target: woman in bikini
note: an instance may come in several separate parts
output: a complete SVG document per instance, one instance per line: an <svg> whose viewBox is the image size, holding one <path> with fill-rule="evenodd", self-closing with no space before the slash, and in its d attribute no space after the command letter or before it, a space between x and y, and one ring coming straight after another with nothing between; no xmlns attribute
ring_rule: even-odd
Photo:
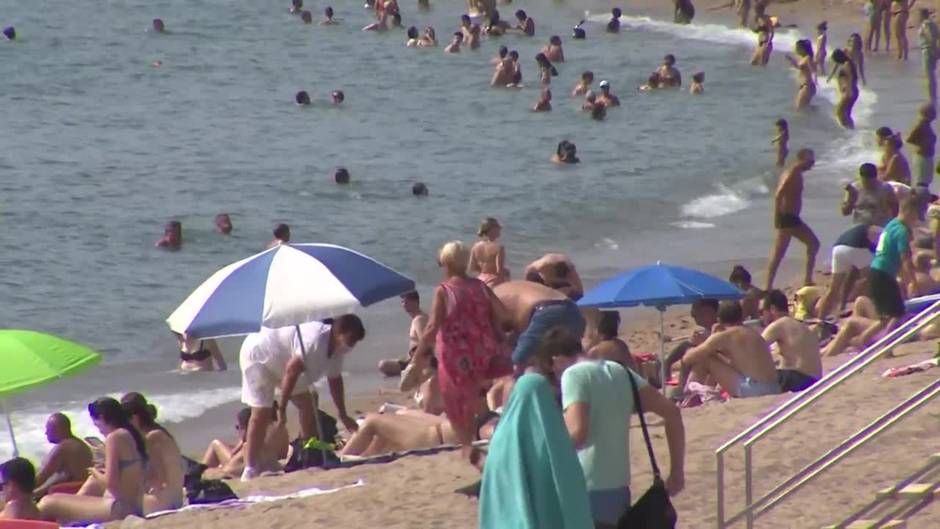
<svg viewBox="0 0 940 529"><path fill-rule="evenodd" d="M552 64L544 53L538 53L535 58L539 72L540 81L543 86L549 86L551 82L551 78L558 75L558 71Z"/></svg>
<svg viewBox="0 0 940 529"><path fill-rule="evenodd" d="M856 65L845 50L837 49L832 53L833 69L827 81L831 81L833 76L837 76L840 95L840 98L835 108L835 116L842 127L848 129L854 129L854 122L852 116L852 110L859 97L858 78L858 71Z"/></svg>
<svg viewBox="0 0 940 529"><path fill-rule="evenodd" d="M65 525L102 523L119 520L131 515L144 516L143 504L145 489L145 469L148 461L145 439L131 423L121 404L113 398L103 397L88 405L89 414L95 425L105 437L105 464L103 472L97 469L89 469L90 476L77 495L65 494L49 494L39 502L39 508L44 518ZM88 493L103 489L103 496L97 497Z"/></svg>
<svg viewBox="0 0 940 529"><path fill-rule="evenodd" d="M218 370L223 371L227 370L227 365L215 340L211 339L205 340L197 340L189 338L184 334L174 333L178 341L180 352L180 370L189 372L204 371L213 371L217 365Z"/></svg>
<svg viewBox="0 0 940 529"><path fill-rule="evenodd" d="M864 51L861 36L857 33L852 33L847 40L847 46L845 51L855 64L857 68L859 77L863 86L867 84L865 73L864 60Z"/></svg>
<svg viewBox="0 0 940 529"><path fill-rule="evenodd" d="M184 475L181 463L182 455L174 438L160 425L155 422L156 408L139 393L133 392L125 395L121 400L122 406L132 425L144 435L146 446L150 459L146 469L147 490L144 497L144 511L148 513L182 508L184 501Z"/></svg>
<svg viewBox="0 0 940 529"><path fill-rule="evenodd" d="M880 45L882 24L882 11L881 0L866 0L864 8L867 19L865 43L865 49L869 52L877 52Z"/></svg>
<svg viewBox="0 0 940 529"><path fill-rule="evenodd" d="M798 58L789 54L785 55L790 64L799 71L799 86L795 102L796 109L803 109L807 107L816 93L815 68L813 60L813 53L812 46L809 40L800 40L796 42L795 49Z"/></svg>
<svg viewBox="0 0 940 529"><path fill-rule="evenodd" d="M496 218L488 217L482 221L477 233L481 240L474 245L471 251L469 272L478 274L478 278L491 288L510 279L510 274L505 265L505 248L498 241L501 234L501 226Z"/></svg>
<svg viewBox="0 0 940 529"><path fill-rule="evenodd" d="M751 65L756 66L767 66L773 49L773 39L775 35L773 27L769 19L763 18L760 22L756 29L758 40L758 45L752 57Z"/></svg>
<svg viewBox="0 0 940 529"><path fill-rule="evenodd" d="M891 10L893 18L892 24L892 28L896 41L897 47L896 56L897 60L908 61L909 44L907 33L907 26L910 14L910 9L916 0L893 0Z"/></svg>

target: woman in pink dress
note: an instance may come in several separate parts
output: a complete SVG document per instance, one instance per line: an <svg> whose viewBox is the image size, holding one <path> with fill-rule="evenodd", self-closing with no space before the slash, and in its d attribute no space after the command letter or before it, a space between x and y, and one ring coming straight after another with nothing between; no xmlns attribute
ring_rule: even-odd
<svg viewBox="0 0 940 529"><path fill-rule="evenodd" d="M463 448L465 457L469 458L474 434L474 422L484 394L483 384L488 380L511 374L512 367L508 352L503 345L502 323L505 319L505 308L488 287L481 281L466 275L471 252L462 242L454 241L444 245L439 254L438 262L442 269L445 279L435 290L429 322L416 351L416 356L427 356L433 348L437 356L439 383L446 413Z"/></svg>

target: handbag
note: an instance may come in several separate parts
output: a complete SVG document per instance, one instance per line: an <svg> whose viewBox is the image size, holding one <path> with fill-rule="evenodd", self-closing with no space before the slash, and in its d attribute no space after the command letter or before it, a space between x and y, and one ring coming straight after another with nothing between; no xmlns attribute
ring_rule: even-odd
<svg viewBox="0 0 940 529"><path fill-rule="evenodd" d="M657 465L644 416L637 385L631 373L627 373L633 394L635 408L639 416L643 434L653 473L653 484L621 517L617 525L617 529L675 529L677 521L677 514L670 500L668 492Z"/></svg>
<svg viewBox="0 0 940 529"><path fill-rule="evenodd" d="M291 442L292 453L290 458L283 468L286 473L313 467L329 468L339 463L339 458L336 454L333 443L338 433L337 420L322 410L316 409L318 420L318 430L323 440L317 438L305 439L298 438Z"/></svg>

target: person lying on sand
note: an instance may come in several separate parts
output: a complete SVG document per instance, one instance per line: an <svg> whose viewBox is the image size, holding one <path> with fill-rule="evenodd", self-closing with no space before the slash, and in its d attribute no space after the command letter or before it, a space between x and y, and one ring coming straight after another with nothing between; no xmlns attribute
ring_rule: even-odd
<svg viewBox="0 0 940 529"><path fill-rule="evenodd" d="M789 315L789 306L787 296L781 291L775 289L766 294L761 305L762 322L766 325L761 335L772 348L775 344L781 360L777 370L778 382L783 392L795 392L804 390L818 381L822 374L822 368L818 336L815 332Z"/></svg>
<svg viewBox="0 0 940 529"><path fill-rule="evenodd" d="M386 453L429 448L445 445L459 444L460 440L452 425L445 416L429 414L418 410L398 410L395 414L368 414L361 424L359 429L349 440L340 453L342 457L352 456L369 457ZM480 415L476 427L476 440L487 440L491 438L499 418L498 413Z"/></svg>
<svg viewBox="0 0 940 529"><path fill-rule="evenodd" d="M680 362L680 369L687 364L690 374L689 380L712 386L719 385L732 396L743 398L779 394L780 388L774 363L766 343L761 335L751 328L743 325L743 313L740 303L728 300L720 303L718 313L718 322L709 338L699 345L690 349ZM682 380L679 386L684 388L686 381Z"/></svg>
<svg viewBox="0 0 940 529"><path fill-rule="evenodd" d="M202 459L202 463L209 467L204 475L207 479L220 478L235 478L241 475L244 469L246 436L252 408L246 407L238 411L236 429L239 435L239 440L234 445L218 439L213 440L209 445ZM282 470L279 461L287 457L289 442L287 429L275 419L275 423L269 427L261 453L259 468L259 472L270 472ZM275 402L275 416L277 407Z"/></svg>
<svg viewBox="0 0 940 529"><path fill-rule="evenodd" d="M54 445L52 449L46 456L43 464L35 479L37 486L35 492L36 496L41 496L53 485L61 483L78 482L84 481L88 475L88 468L93 465L92 452L88 444L73 435L69 418L61 413L53 413L48 417L45 427L45 434L48 442Z"/></svg>

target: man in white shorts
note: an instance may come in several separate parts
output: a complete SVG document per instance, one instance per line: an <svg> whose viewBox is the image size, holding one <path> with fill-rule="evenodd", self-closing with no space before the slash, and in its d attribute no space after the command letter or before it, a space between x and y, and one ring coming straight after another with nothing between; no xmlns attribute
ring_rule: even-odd
<svg viewBox="0 0 940 529"><path fill-rule="evenodd" d="M366 335L361 319L354 315L345 315L335 319L303 324L296 328L263 329L246 337L241 348L239 361L242 375L242 402L252 408L246 436L246 466L242 476L243 481L258 476L257 467L266 433L273 420L272 405L275 400L275 390L280 387L279 421L286 421L286 409L288 399L298 408L302 437L306 439L316 435L316 413L311 391L312 385L325 375L340 419L349 431L357 429L356 422L347 414L342 373L344 356Z"/></svg>
<svg viewBox="0 0 940 529"><path fill-rule="evenodd" d="M836 241L832 249L831 260L832 279L827 291L819 303L817 314L820 319L825 319L833 313L840 312L852 289L849 280L850 273L854 270L859 272L858 277L866 277L862 272L869 268L874 254L874 248L877 243L882 231L880 226L859 224L851 228L840 236Z"/></svg>

